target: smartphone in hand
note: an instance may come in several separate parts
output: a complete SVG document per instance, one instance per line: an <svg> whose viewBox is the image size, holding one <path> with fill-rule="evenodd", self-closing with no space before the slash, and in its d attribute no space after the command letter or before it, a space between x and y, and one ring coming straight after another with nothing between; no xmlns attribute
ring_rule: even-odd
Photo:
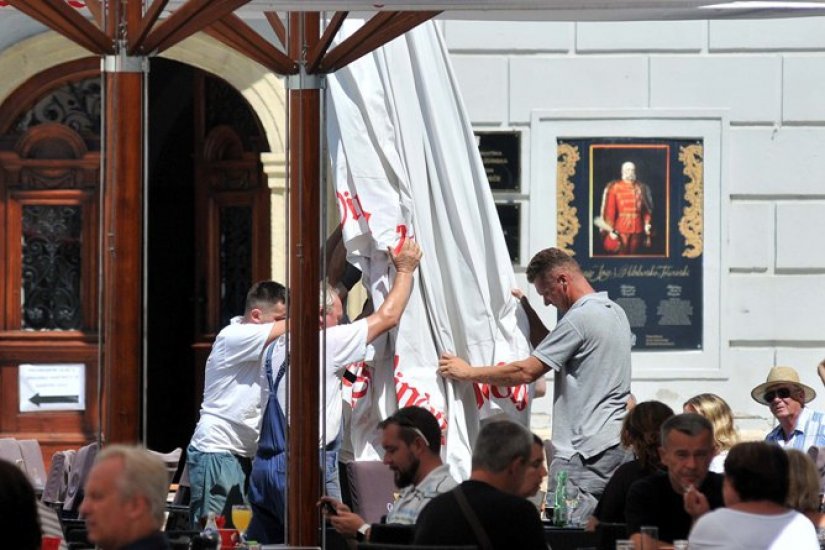
<svg viewBox="0 0 825 550"><path fill-rule="evenodd" d="M327 501L323 501L321 504L322 510L328 515L337 515L337 511L333 504L331 502Z"/></svg>

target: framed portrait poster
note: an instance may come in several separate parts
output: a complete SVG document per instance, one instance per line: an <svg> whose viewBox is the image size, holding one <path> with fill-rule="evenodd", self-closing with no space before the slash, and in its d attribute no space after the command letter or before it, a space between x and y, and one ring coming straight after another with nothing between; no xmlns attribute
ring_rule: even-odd
<svg viewBox="0 0 825 550"><path fill-rule="evenodd" d="M703 143L700 139L638 138L593 137L570 139L561 138L557 140L558 162L557 173L565 174L556 185L569 192L570 200L558 205L559 218L568 218L571 223L561 226L557 238L559 246L575 256L592 285L607 292L626 311L635 339L635 350L689 350L702 348L702 249Z"/></svg>

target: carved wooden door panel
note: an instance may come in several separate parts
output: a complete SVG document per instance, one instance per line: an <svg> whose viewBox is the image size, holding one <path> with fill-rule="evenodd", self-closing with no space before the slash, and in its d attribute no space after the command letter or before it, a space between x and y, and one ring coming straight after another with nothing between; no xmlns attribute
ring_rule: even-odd
<svg viewBox="0 0 825 550"><path fill-rule="evenodd" d="M196 402L199 406L202 396L204 366L216 334L235 316L243 313L246 292L255 281L271 278L270 255L270 209L269 192L260 160L260 152L268 149L258 120L240 93L218 78L199 72L196 76L195 186L196 204L196 287L197 291L195 352Z"/></svg>
<svg viewBox="0 0 825 550"><path fill-rule="evenodd" d="M17 90L0 108L0 289L0 436L39 440L46 459L56 450L79 446L99 437L98 363L98 269L100 81L97 60L83 60L40 75Z"/></svg>

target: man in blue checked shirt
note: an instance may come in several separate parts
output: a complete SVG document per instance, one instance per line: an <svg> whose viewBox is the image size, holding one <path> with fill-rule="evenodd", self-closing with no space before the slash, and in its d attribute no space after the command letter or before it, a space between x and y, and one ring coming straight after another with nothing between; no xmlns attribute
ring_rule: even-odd
<svg viewBox="0 0 825 550"><path fill-rule="evenodd" d="M771 412L778 422L777 426L767 434L765 440L787 448L793 448L804 451L813 446L825 446L825 413L809 409L804 406L816 397L815 391L807 385L801 383L797 371L791 367L775 366L770 370L766 382L754 388L750 394L756 401L770 407Z"/></svg>

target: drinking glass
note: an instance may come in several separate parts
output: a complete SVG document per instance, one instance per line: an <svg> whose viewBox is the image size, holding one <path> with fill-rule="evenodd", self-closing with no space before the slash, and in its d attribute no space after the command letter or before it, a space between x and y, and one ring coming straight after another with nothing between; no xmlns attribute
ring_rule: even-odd
<svg viewBox="0 0 825 550"><path fill-rule="evenodd" d="M245 539L246 532L252 517L252 512L250 506L246 505L233 505L231 514L233 525L240 533L242 539Z"/></svg>
<svg viewBox="0 0 825 550"><path fill-rule="evenodd" d="M576 527L579 523L574 520L574 515L579 504L579 488L575 485L569 483L567 486L565 496L565 503L567 510L567 515L566 522L568 526Z"/></svg>

